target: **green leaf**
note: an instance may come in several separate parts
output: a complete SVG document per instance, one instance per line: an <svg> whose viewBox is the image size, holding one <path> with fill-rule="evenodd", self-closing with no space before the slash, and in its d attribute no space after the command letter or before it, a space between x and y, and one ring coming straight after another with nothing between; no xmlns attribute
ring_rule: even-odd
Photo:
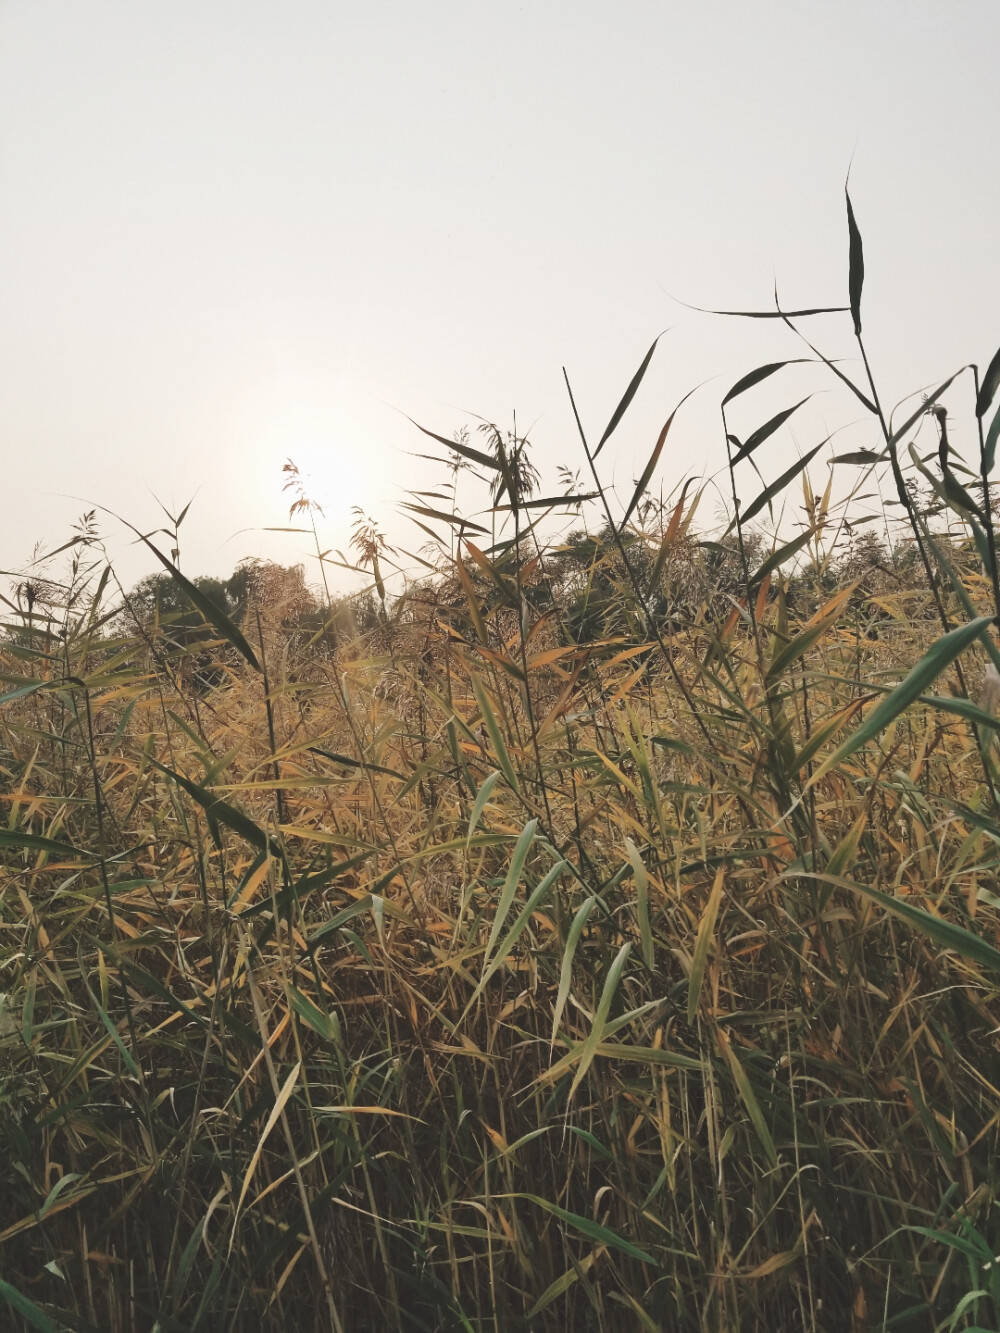
<svg viewBox="0 0 1000 1333"><path fill-rule="evenodd" d="M477 795L469 818L467 840L471 839L482 815L493 789L501 775L499 771L494 771L488 775L482 784Z"/></svg>
<svg viewBox="0 0 1000 1333"><path fill-rule="evenodd" d="M340 1043L340 1025L335 1016L326 1014L307 996L291 983L287 983L286 987L289 1000L292 1006L301 1019L320 1036L332 1043Z"/></svg>
<svg viewBox="0 0 1000 1333"><path fill-rule="evenodd" d="M434 520L444 522L450 526L459 528L463 531L474 531L478 533L485 533L489 530L457 514L450 514L424 506L407 503L400 504L400 508L413 512Z"/></svg>
<svg viewBox="0 0 1000 1333"><path fill-rule="evenodd" d="M976 609L960 577L944 553L943 549L938 545L925 521L917 515L925 540L933 552L938 562L945 571L960 602L970 620L976 617ZM983 639L984 646L994 665L1000 670L1000 652L992 635L988 635Z"/></svg>
<svg viewBox="0 0 1000 1333"><path fill-rule="evenodd" d="M506 936L499 945L495 954L484 969L481 979L467 1005L467 1009L473 1005L510 953L529 922L531 917L548 894L552 886L561 874L568 869L567 862L561 861L546 874L529 896Z"/></svg>
<svg viewBox="0 0 1000 1333"><path fill-rule="evenodd" d="M701 987L710 947L714 934L716 921L724 890L724 873L721 867L717 874L699 926L693 957L688 987L687 1018L689 1025L693 1025L696 1017Z"/></svg>
<svg viewBox="0 0 1000 1333"><path fill-rule="evenodd" d="M656 1263L653 1257L628 1241L617 1232L594 1221L590 1218L572 1213L545 1199L529 1193L517 1193L508 1195L495 1195L496 1198L519 1198L531 1202L575 1229L581 1234L592 1240L616 1249L630 1257L651 1265Z"/></svg>
<svg viewBox="0 0 1000 1333"><path fill-rule="evenodd" d="M812 395L808 395L792 407L785 409L777 414L752 434L740 448L731 461L734 466L748 457L768 438L778 430L799 408L807 402Z"/></svg>
<svg viewBox="0 0 1000 1333"><path fill-rule="evenodd" d="M651 972L654 967L654 948L649 916L648 897L648 874L638 849L629 837L625 841L626 854L633 870L636 885L637 905L637 914L642 956L645 967Z"/></svg>
<svg viewBox="0 0 1000 1333"><path fill-rule="evenodd" d="M586 899L577 910L568 933L563 953L557 997L553 1015L553 1022L550 1049L554 1045L562 1015L568 998L572 976L572 969L576 951L586 922L598 900L595 895Z"/></svg>
<svg viewBox="0 0 1000 1333"><path fill-rule="evenodd" d="M241 916L248 918L277 907L279 913L287 912L291 901L300 901L308 894L331 883L336 879L363 864L375 854L374 850L364 850L352 856L313 874L304 875L292 885L281 890L273 899L270 895L245 908ZM244 887L242 883L234 889L226 906L230 907ZM253 864L249 873L259 868L264 856L263 852Z"/></svg>
<svg viewBox="0 0 1000 1333"><path fill-rule="evenodd" d="M142 540L161 563L173 579L208 623L212 625L222 637L231 643L254 669L260 672L261 668L256 656L241 632L228 616L175 566L149 539L143 536Z"/></svg>
<svg viewBox="0 0 1000 1333"><path fill-rule="evenodd" d="M742 377L729 391L722 400L723 407L743 393L786 366L793 364L800 364L810 360L806 358L794 358L774 363L768 363L759 367ZM738 312L713 312L716 313L729 314Z"/></svg>
<svg viewBox="0 0 1000 1333"><path fill-rule="evenodd" d="M579 1278L581 1273L586 1273L596 1260L596 1256L601 1251L595 1251L569 1268L549 1285L526 1313L525 1319L528 1324L569 1289Z"/></svg>
<svg viewBox="0 0 1000 1333"><path fill-rule="evenodd" d="M995 972L1000 972L1000 952L977 935L913 905L904 899L888 895L870 886L858 882L840 881L845 887L852 888L910 924L942 946Z"/></svg>
<svg viewBox="0 0 1000 1333"><path fill-rule="evenodd" d="M830 716L814 727L809 739L795 757L790 771L797 774L849 720L865 705L873 700L877 695L868 694L851 701L847 706L836 711Z"/></svg>
<svg viewBox="0 0 1000 1333"><path fill-rule="evenodd" d="M998 350L991 361L981 384L977 398L976 413L979 418L983 417L991 404L1000 386L1000 350Z"/></svg>
<svg viewBox="0 0 1000 1333"><path fill-rule="evenodd" d="M987 434L984 444L982 460L982 469L988 477L992 473L994 465L998 440L1000 436L1000 408L998 408Z"/></svg>
<svg viewBox="0 0 1000 1333"><path fill-rule="evenodd" d="M482 683L477 676L473 676L471 681L476 699L483 717L484 724L491 739L500 768L508 783L516 793L520 790L519 783L500 731L496 716Z"/></svg>
<svg viewBox="0 0 1000 1333"><path fill-rule="evenodd" d="M360 899L352 903L337 913L328 921L313 931L309 938L309 947L310 951L324 938L340 929L356 917L363 914L372 908L373 904L372 894L367 894Z"/></svg>
<svg viewBox="0 0 1000 1333"><path fill-rule="evenodd" d="M513 852L496 910L494 920L483 958L484 969L487 963L501 931L519 885L525 862L536 834L538 821L534 819L526 824L523 829Z"/></svg>
<svg viewBox="0 0 1000 1333"><path fill-rule="evenodd" d="M657 465L663 446L676 415L683 403L690 397L694 390L687 393L668 418L661 431L651 455L635 488L632 498L619 526L619 534L623 533L628 521L646 490L653 473Z"/></svg>
<svg viewBox="0 0 1000 1333"><path fill-rule="evenodd" d="M522 501L516 506L519 510L542 509L556 508L565 505L577 505L598 498L599 492L595 491L581 494L570 494L558 496L551 496ZM498 504L492 507L499 511L509 511L513 509L513 505L505 504Z"/></svg>
<svg viewBox="0 0 1000 1333"><path fill-rule="evenodd" d="M71 1172L62 1176L51 1189L39 1210L38 1216L40 1221L49 1212L63 1192L71 1185L82 1178L81 1174Z"/></svg>
<svg viewBox="0 0 1000 1333"><path fill-rule="evenodd" d="M182 787L205 811L210 824L217 834L217 822L224 824L239 834L261 852L274 845L261 828L243 813L217 796L150 757L149 763Z"/></svg>
<svg viewBox="0 0 1000 1333"><path fill-rule="evenodd" d="M860 337L862 329L860 308L864 278L864 265L862 239L856 221L849 193L845 186L845 193L849 233L849 285L850 305L854 326L855 336Z"/></svg>
<svg viewBox="0 0 1000 1333"><path fill-rule="evenodd" d="M801 309L787 311L780 309L763 311L727 310L710 310L697 307L691 307L702 312L721 316L760 319L780 319L785 320L837 313L844 313L849 307L825 307Z"/></svg>
<svg viewBox="0 0 1000 1333"><path fill-rule="evenodd" d="M778 1166L777 1151L759 1103L743 1065L723 1031L719 1029L716 1034L727 1060L738 1092L746 1108L759 1140L772 1166Z"/></svg>
<svg viewBox="0 0 1000 1333"><path fill-rule="evenodd" d="M964 651L987 632L993 621L992 616L982 616L953 630L939 638L900 684L883 699L859 728L850 735L833 754L822 763L810 779L813 783L874 737L926 691L935 679Z"/></svg>
<svg viewBox="0 0 1000 1333"><path fill-rule="evenodd" d="M320 747L309 746L309 752L322 756L333 762L347 767L381 773L402 780L404 775L394 770L366 761L361 761L338 752L333 752Z"/></svg>
<svg viewBox="0 0 1000 1333"><path fill-rule="evenodd" d="M59 1333L59 1327L36 1305L10 1284L0 1278L0 1299L2 1299L35 1329L41 1330L41 1333Z"/></svg>
<svg viewBox="0 0 1000 1333"><path fill-rule="evenodd" d="M886 455L870 449L863 448L858 450L835 456L831 459L833 465L853 465L858 466L875 464L886 460Z"/></svg>
<svg viewBox="0 0 1000 1333"><path fill-rule="evenodd" d="M410 422L425 435L431 438L470 461L474 462L481 466L497 471L501 470L500 464L497 459L460 441L447 439L423 427L412 418L406 417Z"/></svg>
<svg viewBox="0 0 1000 1333"><path fill-rule="evenodd" d="M631 949L631 942L626 942L622 946L609 968L590 1032L575 1054L579 1062L567 1098L567 1105L571 1101L597 1054L607 1028L611 1005Z"/></svg>
<svg viewBox="0 0 1000 1333"><path fill-rule="evenodd" d="M789 483L804 470L826 444L826 439L816 446L783 473L779 478L756 497L746 510L740 512L740 520L744 523L748 522L776 496L782 492Z"/></svg>
<svg viewBox="0 0 1000 1333"><path fill-rule="evenodd" d="M854 859L859 841L868 820L868 813L864 810L857 818L831 855L826 868L828 874L835 876L842 876L849 870Z"/></svg>
<svg viewBox="0 0 1000 1333"><path fill-rule="evenodd" d="M67 843L11 829L0 829L0 848L9 847L17 847L43 851L58 856L82 857L95 859L94 853L79 849Z"/></svg>
<svg viewBox="0 0 1000 1333"><path fill-rule="evenodd" d="M812 619L802 631L776 652L767 672L768 681L777 680L795 661L808 651L837 619L847 604L852 588L843 590L832 598Z"/></svg>
<svg viewBox="0 0 1000 1333"><path fill-rule="evenodd" d="M769 575L794 556L807 545L816 532L816 527L812 526L805 531L792 541L772 553L753 574L750 580L751 586L759 585Z"/></svg>
<svg viewBox="0 0 1000 1333"><path fill-rule="evenodd" d="M19 687L0 696L0 705L28 696L41 690L50 689L57 689L63 686L65 682L61 680L29 680Z"/></svg>
<svg viewBox="0 0 1000 1333"><path fill-rule="evenodd" d="M933 708L959 716L978 726L993 730L1000 730L1000 719L979 709L972 701L960 697L921 695L918 701Z"/></svg>
<svg viewBox="0 0 1000 1333"><path fill-rule="evenodd" d="M617 427L635 395L641 383L656 348L660 336L659 334L650 347L639 368L636 372L611 418L593 454L595 460L607 441Z"/></svg>
<svg viewBox="0 0 1000 1333"><path fill-rule="evenodd" d="M962 370L956 372L945 381L929 396L921 399L920 406L910 414L902 426L892 432L889 441L890 448L899 442L918 419L926 414L929 408L933 406L954 381Z"/></svg>
<svg viewBox="0 0 1000 1333"><path fill-rule="evenodd" d="M205 1016L194 1011L178 998L159 980L140 966L126 954L120 953L116 948L103 943L100 947L140 985L163 1000L173 1010L182 1014L194 1023L202 1027L209 1027L209 1022Z"/></svg>

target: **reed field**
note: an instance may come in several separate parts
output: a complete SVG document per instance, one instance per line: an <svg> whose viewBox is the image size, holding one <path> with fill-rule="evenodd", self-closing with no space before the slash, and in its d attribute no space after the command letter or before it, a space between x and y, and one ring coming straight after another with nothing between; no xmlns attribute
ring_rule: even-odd
<svg viewBox="0 0 1000 1333"><path fill-rule="evenodd" d="M121 1333L252 1333L256 1330L822 1331L1000 1328L996 1187L1000 1137L1000 660L993 465L1000 428L1000 353L983 373L968 366L889 413L868 370L861 325L862 242L848 203L850 271L842 318L857 337L857 361L825 360L806 312L745 312L783 321L868 427L868 445L848 454L819 439L779 476L768 450L793 403L738 438L762 387L780 388L790 363L760 365L720 395L733 495L752 496L719 527L694 483L659 502L653 475L671 440L671 416L625 505L605 488L611 439L641 386L654 344L605 429L580 425L579 454L555 491L541 489L526 439L502 427L420 436L432 489L411 498L424 565L404 586L379 528L360 515L349 559L369 576L365 593L332 597L316 507L289 463L290 524L316 540L312 570L248 561L227 582L189 578L177 565L184 513L145 540L164 570L132 591L119 584L89 513L58 558L12 582L0 652L0 1328ZM894 505L886 522L854 527L852 503L881 477ZM473 513L458 502L479 476L484 501ZM974 466L949 441L978 440Z"/></svg>

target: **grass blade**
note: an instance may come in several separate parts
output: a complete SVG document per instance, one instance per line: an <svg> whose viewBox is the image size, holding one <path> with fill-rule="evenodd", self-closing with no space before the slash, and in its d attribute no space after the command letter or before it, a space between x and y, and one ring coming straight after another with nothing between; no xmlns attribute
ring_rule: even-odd
<svg viewBox="0 0 1000 1333"><path fill-rule="evenodd" d="M501 775L499 771L494 771L487 776L480 788L469 816L468 831L466 840L467 844L472 837L482 815L493 789Z"/></svg>
<svg viewBox="0 0 1000 1333"><path fill-rule="evenodd" d="M233 1228L228 1249L231 1255L241 1210L266 1142L293 1092L301 1070L301 1061L297 1061L292 1069L281 1089L259 1139L244 1177L234 1216Z"/></svg>
<svg viewBox="0 0 1000 1333"><path fill-rule="evenodd" d="M577 1055L579 1061L576 1072L567 1097L567 1105L571 1103L575 1094L598 1052L598 1048L603 1040L611 1005L631 949L631 942L626 942L621 948L609 968L591 1030L585 1042L578 1048Z"/></svg>
<svg viewBox="0 0 1000 1333"><path fill-rule="evenodd" d="M584 1216L572 1213L545 1199L533 1194L525 1193L518 1193L509 1195L499 1195L494 1197L520 1198L531 1202L570 1226L589 1239L616 1249L630 1257L653 1266L656 1262L653 1257L624 1238L618 1233Z"/></svg>
<svg viewBox="0 0 1000 1333"><path fill-rule="evenodd" d="M648 873L637 848L630 838L625 838L625 845L627 856L633 870L636 887L638 924L643 962L648 971L652 971L654 966L654 945L650 926L648 902Z"/></svg>
<svg viewBox="0 0 1000 1333"><path fill-rule="evenodd" d="M864 278L864 265L862 239L857 225L849 193L845 186L845 193L849 234L849 283L850 307L856 336L860 337L862 329L860 308Z"/></svg>
<svg viewBox="0 0 1000 1333"><path fill-rule="evenodd" d="M208 623L216 629L222 638L230 642L256 671L261 672L260 663L243 634L228 616L175 566L147 537L141 537L144 543L162 564L173 580L181 589Z"/></svg>
<svg viewBox="0 0 1000 1333"><path fill-rule="evenodd" d="M211 792L151 758L149 763L183 788L204 809L212 827L220 822L238 833L261 852L274 845L261 828L243 813Z"/></svg>
<svg viewBox="0 0 1000 1333"><path fill-rule="evenodd" d="M812 395L808 395L792 407L785 409L778 413L762 426L754 431L733 457L731 462L734 466L748 457L786 422L796 411L810 399Z"/></svg>
<svg viewBox="0 0 1000 1333"><path fill-rule="evenodd" d="M748 522L777 496L783 491L790 481L800 474L826 445L825 439L785 471L779 478L756 497L746 510L740 512L740 521L744 523Z"/></svg>
<svg viewBox="0 0 1000 1333"><path fill-rule="evenodd" d="M733 1049L724 1031L720 1027L716 1032L716 1037L728 1063L736 1088L745 1106L758 1138L772 1166L778 1166L778 1155L768 1126L747 1074L737 1054Z"/></svg>
<svg viewBox="0 0 1000 1333"><path fill-rule="evenodd" d="M498 763L510 787L517 793L520 789L519 782L500 731L496 716L481 681L477 676L472 676L473 690L483 718L484 724L492 742Z"/></svg>
<svg viewBox="0 0 1000 1333"><path fill-rule="evenodd" d="M990 363L985 375L982 380L976 403L976 414L979 418L983 417L990 406L1000 386L1000 350L999 348Z"/></svg>
<svg viewBox="0 0 1000 1333"><path fill-rule="evenodd" d="M657 346L659 339L660 334L654 340L613 414L593 454L595 460L607 441L617 427L632 401L640 385Z"/></svg>
<svg viewBox="0 0 1000 1333"><path fill-rule="evenodd" d="M983 616L940 637L900 684L882 700L865 721L816 771L811 779L813 783L874 737L926 691L932 682L964 651L987 632L993 621L992 616Z"/></svg>
<svg viewBox="0 0 1000 1333"><path fill-rule="evenodd" d="M583 930L590 915L598 900L595 895L586 899L577 910L568 933L563 953L557 997L553 1013L553 1020L550 1050L554 1046L563 1012L569 995L574 958Z"/></svg>
<svg viewBox="0 0 1000 1333"><path fill-rule="evenodd" d="M806 363L810 358L794 358L773 363L767 363L749 372L734 384L722 400L723 407L748 390L788 365ZM734 312L712 312L729 314Z"/></svg>
<svg viewBox="0 0 1000 1333"><path fill-rule="evenodd" d="M841 884L858 892L916 928L942 946L995 972L1000 973L1000 951L970 931L945 920L913 905L904 898L893 897L863 883L843 880Z"/></svg>
<svg viewBox="0 0 1000 1333"><path fill-rule="evenodd" d="M694 390L687 393L668 418L661 431L653 451L635 488L633 495L619 527L620 534L624 532L627 523L646 490L657 465L661 452L670 429L678 411L685 401L690 397Z"/></svg>
<svg viewBox="0 0 1000 1333"><path fill-rule="evenodd" d="M32 1327L44 1333L60 1333L59 1328L37 1305L6 1281L0 1279L0 1298Z"/></svg>
<svg viewBox="0 0 1000 1333"><path fill-rule="evenodd" d="M468 1002L467 1009L473 1005L513 949L534 913L545 899L556 880L568 868L566 862L559 862L543 878L529 896L506 936L497 949L495 954L484 968L482 976L473 994Z"/></svg>
<svg viewBox="0 0 1000 1333"><path fill-rule="evenodd" d="M715 880L699 925L692 962L688 988L687 1018L688 1024L693 1025L696 1017L701 988L709 951L723 894L725 867L720 867L716 874Z"/></svg>
<svg viewBox="0 0 1000 1333"><path fill-rule="evenodd" d="M485 967L502 929L519 885L525 862L536 834L538 821L533 819L525 825L513 852L503 888L497 906L493 924L484 954L483 961Z"/></svg>

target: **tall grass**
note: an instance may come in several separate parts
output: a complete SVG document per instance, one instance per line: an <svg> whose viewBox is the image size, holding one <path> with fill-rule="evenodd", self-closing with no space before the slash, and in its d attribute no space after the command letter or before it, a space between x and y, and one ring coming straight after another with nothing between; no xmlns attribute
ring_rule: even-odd
<svg viewBox="0 0 1000 1333"><path fill-rule="evenodd" d="M816 449L734 511L728 534L699 539L690 486L661 508L647 495L670 419L628 503L618 509L602 478L603 452L641 385L653 346L596 446L580 422L583 459L604 517L596 534L549 538L551 516L579 510L579 485L541 498L518 430L444 439L454 483L466 463L490 482L491 508L462 519L454 489L415 497L411 512L439 543L425 577L392 604L382 579L391 555L371 522L359 520L355 549L378 588L361 631L325 595L310 611L302 584L265 565L244 570L235 611L156 551L186 611L125 596L88 525L75 535L65 584L21 583L2 643L0 973L0 1275L4 1328L182 1332L298 1328L333 1330L922 1329L998 1326L994 1199L1000 1115L996 689L998 592L992 494L1000 362L953 377L894 426L869 372L861 331L862 242L850 210L849 306L863 378L807 348L870 418L878 442L839 463L891 477L909 536L841 551L844 512L807 480L823 460ZM764 365L741 379L722 402L734 500L789 413L777 413L740 441L728 418L784 366ZM791 487L804 486L805 523L768 547L751 524ZM971 471L950 447L946 408L972 417L981 452ZM797 329L812 315L763 311ZM315 512L291 473L300 512Z"/></svg>

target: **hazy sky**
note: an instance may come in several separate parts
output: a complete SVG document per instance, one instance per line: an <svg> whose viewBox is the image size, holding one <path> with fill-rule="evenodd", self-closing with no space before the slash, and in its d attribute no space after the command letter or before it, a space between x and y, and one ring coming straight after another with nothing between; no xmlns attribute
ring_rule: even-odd
<svg viewBox="0 0 1000 1333"><path fill-rule="evenodd" d="M797 352L790 335L767 325L718 321L687 312L670 298L721 306L768 305L776 277L786 302L844 303L848 261L842 185L853 154L851 190L867 249L865 332L888 399L936 380L971 358L987 362L1000 342L1000 248L997 244L1000 7L995 0L565 2L312 3L305 0L0 0L0 433L6 494L0 568L21 567L36 541L64 541L85 497L149 529L158 522L154 493L170 507L198 495L184 526L183 563L190 572L228 573L241 555L263 553L291 564L306 548L301 539L242 531L288 521L280 468L288 455L312 476L327 546L347 544L350 504L362 504L414 548L424 539L394 511L407 486L430 487L440 472L406 455L427 446L402 413L446 435L476 415L528 425L551 488L557 462L581 465L560 371L568 366L586 423L598 435L655 333L669 327L632 413L600 460L625 491L677 400L695 384L715 376L680 413L657 480L669 488L686 471L713 473L723 460L716 406L731 380L758 362ZM766 475L854 413L833 392L818 397L761 463ZM129 580L148 569L109 518L105 524ZM849 323L831 318L820 332L834 354L850 355ZM749 430L759 409L749 402L739 424Z"/></svg>

